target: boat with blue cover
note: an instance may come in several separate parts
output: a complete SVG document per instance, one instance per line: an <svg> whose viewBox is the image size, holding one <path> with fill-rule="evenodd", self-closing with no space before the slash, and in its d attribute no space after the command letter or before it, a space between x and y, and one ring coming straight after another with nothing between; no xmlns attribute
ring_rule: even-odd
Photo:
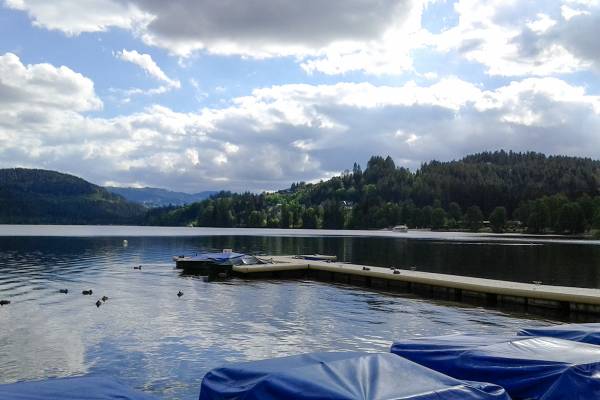
<svg viewBox="0 0 600 400"><path fill-rule="evenodd" d="M460 381L389 353L337 352L307 354L236 364L214 369L205 375L201 385L199 400L279 400L283 399L292 400L326 399L347 400L481 400L511 400L504 389L494 384Z"/></svg>
<svg viewBox="0 0 600 400"><path fill-rule="evenodd" d="M541 336L552 337L579 342L592 344L596 345L600 345L600 323L584 323L580 324L565 324L549 326L533 327L521 329L518 333L519 336Z"/></svg>
<svg viewBox="0 0 600 400"><path fill-rule="evenodd" d="M0 399L5 400L101 400L158 400L158 398L130 388L123 384L111 378L95 376L83 376L79 377L58 378L36 381L22 382L0 385Z"/></svg>
<svg viewBox="0 0 600 400"><path fill-rule="evenodd" d="M398 341L393 344L390 352L430 368L458 379L485 381L504 387L513 399L550 400L579 399L600 399L600 347L590 344L548 337L505 336L501 335L449 335L440 337L422 338Z"/></svg>
<svg viewBox="0 0 600 400"><path fill-rule="evenodd" d="M177 268L182 269L186 272L209 276L212 275L223 274L230 275L232 271L233 266L238 265L252 265L265 263L265 261L254 256L241 253L237 253L229 250L225 250L221 252L205 252L196 254L193 256L177 256L173 257Z"/></svg>

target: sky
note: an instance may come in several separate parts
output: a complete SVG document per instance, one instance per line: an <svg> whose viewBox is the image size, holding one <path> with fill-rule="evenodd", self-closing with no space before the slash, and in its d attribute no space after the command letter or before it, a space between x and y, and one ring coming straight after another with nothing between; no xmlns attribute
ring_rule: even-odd
<svg viewBox="0 0 600 400"><path fill-rule="evenodd" d="M372 155L390 155L398 165L414 169L432 159L447 161L477 152L501 149L600 158L600 0L172 0L0 0L0 167L44 168L74 174L101 185L148 186L188 192L207 190L260 191L287 188L292 182L324 180L358 163L364 166Z"/></svg>

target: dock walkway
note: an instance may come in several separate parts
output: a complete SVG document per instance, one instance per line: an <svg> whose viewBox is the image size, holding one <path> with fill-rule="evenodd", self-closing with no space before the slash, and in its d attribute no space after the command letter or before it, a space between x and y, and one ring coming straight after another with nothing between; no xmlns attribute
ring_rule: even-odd
<svg viewBox="0 0 600 400"><path fill-rule="evenodd" d="M234 266L233 270L238 276L255 277L269 277L306 276L322 280L328 280L397 291L405 291L433 296L455 301L482 302L489 306L520 305L526 307L557 309L561 311L600 314L600 289L568 287L506 281L399 269L394 270L389 268L359 265L345 263L307 260L295 258L291 256L273 256L270 264Z"/></svg>

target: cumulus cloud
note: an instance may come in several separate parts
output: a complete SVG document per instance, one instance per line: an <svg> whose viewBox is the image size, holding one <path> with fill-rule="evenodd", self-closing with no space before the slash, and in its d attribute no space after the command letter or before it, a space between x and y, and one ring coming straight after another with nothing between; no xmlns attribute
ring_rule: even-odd
<svg viewBox="0 0 600 400"><path fill-rule="evenodd" d="M318 0L309 0L299 3L294 1L250 0L242 2L227 0L216 2L209 0L183 0L174 4L158 0L131 0L127 1L105 0L61 0L51 3L41 0L4 0L8 7L26 11L38 26L62 30L68 33L76 33L100 31L112 26L131 29L137 26L145 29L142 33L147 40L167 45L182 53L204 47L227 48L248 46L247 51L252 47L263 45L265 49L277 44L304 47L322 47L339 40L365 40L376 39L391 26L401 22L414 5L410 0L352 0L323 2Z"/></svg>
<svg viewBox="0 0 600 400"><path fill-rule="evenodd" d="M50 2L43 0L3 0L6 7L26 12L36 26L52 30L58 30L70 35L77 35L84 32L98 32L105 31L113 27L127 29L133 29L137 26L147 23L153 17L137 7L134 3L128 2L108 0L54 0Z"/></svg>
<svg viewBox="0 0 600 400"><path fill-rule="evenodd" d="M163 48L174 54L186 57L198 49L213 54L238 55L255 58L293 56L305 62L303 66L307 71L334 74L355 70L363 70L369 73L400 73L412 67L408 52L420 41L420 19L423 8L430 0L311 0L299 1L250 0L244 1L182 0L175 3L158 0L62 0L50 2L39 0L5 0L6 6L27 12L36 26L63 31L71 35L87 32L103 31L112 27L128 29L147 44Z"/></svg>
<svg viewBox="0 0 600 400"><path fill-rule="evenodd" d="M546 2L531 2L495 0L460 0L453 6L460 19L457 25L437 35L431 36L431 43L439 50L457 52L469 60L483 64L490 75L517 76L522 75L547 76L600 67L600 45L594 39L600 32L600 7L597 1L577 1L569 0Z"/></svg>
<svg viewBox="0 0 600 400"><path fill-rule="evenodd" d="M70 35L102 31L115 27L129 30L147 44L163 48L176 55L186 57L199 50L212 54L235 55L258 58L293 56L307 73L342 74L353 71L361 71L371 74L398 74L413 70L412 50L431 47L444 52L452 52L485 66L489 74L509 76L548 76L599 67L600 49L595 39L600 32L600 3L595 0L564 0L544 2L530 2L514 0L459 0L453 5L458 18L458 24L437 34L426 31L421 25L424 10L443 0L307 0L300 2L293 0L252 0L244 1L182 0L175 3L157 0L61 0L50 2L42 0L4 0L6 6L26 12L36 26L62 31Z"/></svg>
<svg viewBox="0 0 600 400"><path fill-rule="evenodd" d="M102 108L102 102L95 94L93 82L89 79L65 66L55 67L49 64L23 65L18 56L12 53L0 54L0 101L6 107L14 109L18 107L18 111L41 109L69 109L75 111L88 111Z"/></svg>
<svg viewBox="0 0 600 400"><path fill-rule="evenodd" d="M526 78L489 91L458 78L445 78L423 86L413 82L397 86L383 86L366 83L341 83L329 85L290 84L257 89L247 96L235 98L229 106L221 108L204 108L198 112L182 113L160 105L153 105L133 114L102 118L89 113L102 106L89 79L67 68L45 64L25 65L14 54L4 54L0 60L0 167L20 166L49 168L76 174L98 183L140 184L192 191L202 189L262 190L283 188L294 181L319 179L348 168L355 161L364 163L372 154L389 154L405 166L414 167L432 158L452 159L470 152L501 148L600 157L600 98L587 93L585 89L556 78Z"/></svg>

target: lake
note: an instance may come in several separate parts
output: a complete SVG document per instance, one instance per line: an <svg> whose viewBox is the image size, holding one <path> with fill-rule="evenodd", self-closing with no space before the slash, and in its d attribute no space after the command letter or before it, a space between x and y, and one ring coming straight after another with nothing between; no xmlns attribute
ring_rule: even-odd
<svg viewBox="0 0 600 400"><path fill-rule="evenodd" d="M388 294L351 286L310 281L233 279L219 282L204 282L201 278L181 275L171 260L171 255L226 248L247 252L271 254L323 253L336 255L344 261L385 266L414 267L419 270L523 281L539 280L548 283L600 288L600 247L597 242L523 236L509 237L455 233L411 232L407 234L377 231L300 231L185 228L41 226L0 226L0 299L10 299L12 304L0 308L0 383L89 373L115 376L134 387L166 399L196 399L202 377L210 369L226 363L318 351L343 350L387 351L393 339L461 332L513 333L521 327L556 322L532 316L405 296ZM104 295L110 297L99 309L93 304ZM93 296L82 296L81 290L93 289ZM58 292L64 288L70 289L67 295ZM142 270L134 270L132 266L142 264ZM179 290L185 293L180 299L176 295Z"/></svg>

